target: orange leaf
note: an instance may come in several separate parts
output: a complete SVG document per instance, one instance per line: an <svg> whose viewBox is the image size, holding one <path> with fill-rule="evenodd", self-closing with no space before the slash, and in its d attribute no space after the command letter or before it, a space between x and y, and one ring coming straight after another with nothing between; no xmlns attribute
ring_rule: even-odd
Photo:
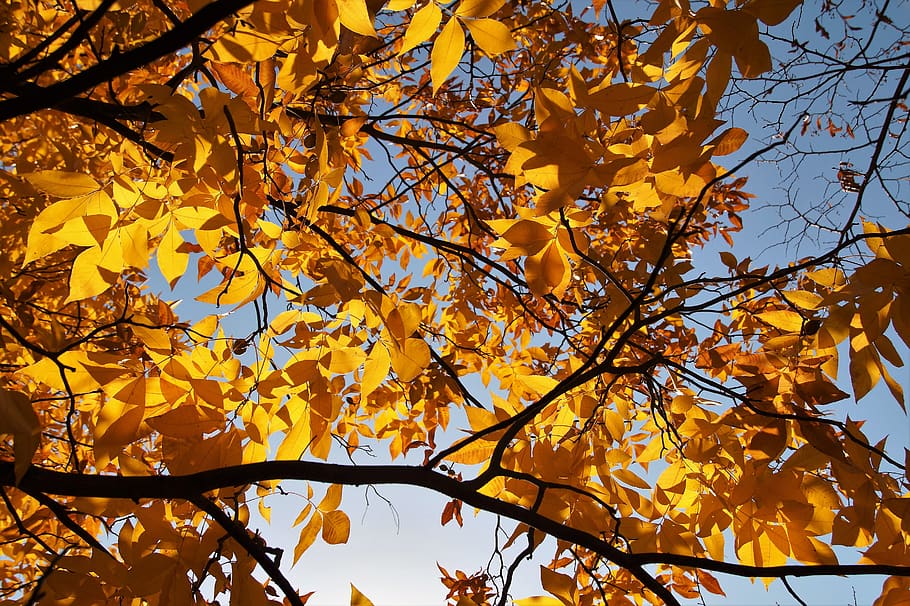
<svg viewBox="0 0 910 606"><path fill-rule="evenodd" d="M323 514L322 534L323 540L329 544L341 544L347 542L350 534L350 521L346 513L340 510L335 510Z"/></svg>
<svg viewBox="0 0 910 606"><path fill-rule="evenodd" d="M724 132L708 143L709 146L714 145L713 155L720 156L733 153L739 149L748 138L748 134L744 129L733 127Z"/></svg>

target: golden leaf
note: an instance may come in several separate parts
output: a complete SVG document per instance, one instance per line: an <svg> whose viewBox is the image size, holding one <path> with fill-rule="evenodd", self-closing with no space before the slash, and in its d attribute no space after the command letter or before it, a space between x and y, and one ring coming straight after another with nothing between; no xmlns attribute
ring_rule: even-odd
<svg viewBox="0 0 910 606"><path fill-rule="evenodd" d="M455 14L460 17L475 18L485 18L494 14L504 5L506 0L461 0L458 4Z"/></svg>
<svg viewBox="0 0 910 606"><path fill-rule="evenodd" d="M450 75L460 61L465 47L465 38L463 29L457 17L451 17L436 38L431 53L431 74L433 93L435 95L444 82Z"/></svg>
<svg viewBox="0 0 910 606"><path fill-rule="evenodd" d="M347 543L350 533L350 521L346 513L340 510L334 510L323 514L322 533L323 540L330 545Z"/></svg>
<svg viewBox="0 0 910 606"><path fill-rule="evenodd" d="M473 39L480 48L489 56L495 56L514 49L516 45L509 29L503 23L490 19L483 19L469 20L465 21Z"/></svg>
<svg viewBox="0 0 910 606"><path fill-rule="evenodd" d="M55 170L43 170L22 175L26 180L39 189L53 196L63 198L73 198L87 196L101 189L101 185L91 176L83 173L79 173Z"/></svg>
<svg viewBox="0 0 910 606"><path fill-rule="evenodd" d="M338 8L339 19L343 25L352 31L365 36L377 37L375 29L373 25L373 19L369 11L365 0L334 0L337 4Z"/></svg>
<svg viewBox="0 0 910 606"><path fill-rule="evenodd" d="M442 13L435 1L431 1L416 12L413 17L405 33L400 53L406 53L429 39L437 30L441 21Z"/></svg>
<svg viewBox="0 0 910 606"><path fill-rule="evenodd" d="M389 351L382 342L378 341L372 346L369 354L364 361L364 371L360 382L361 390L361 397L365 398L383 383L388 377L391 366L391 359Z"/></svg>
<svg viewBox="0 0 910 606"><path fill-rule="evenodd" d="M373 602L370 600L363 594L351 583L351 593L350 606L374 606Z"/></svg>
<svg viewBox="0 0 910 606"><path fill-rule="evenodd" d="M413 381L429 364L431 359L431 353L429 347L422 339L408 337L400 345L397 341L389 351L391 367L398 377L400 381L407 382Z"/></svg>
<svg viewBox="0 0 910 606"><path fill-rule="evenodd" d="M323 518L322 514L318 512L314 512L308 523L302 528L296 545L294 549L294 558L293 563L296 564L300 557L315 541L322 527L323 522Z"/></svg>

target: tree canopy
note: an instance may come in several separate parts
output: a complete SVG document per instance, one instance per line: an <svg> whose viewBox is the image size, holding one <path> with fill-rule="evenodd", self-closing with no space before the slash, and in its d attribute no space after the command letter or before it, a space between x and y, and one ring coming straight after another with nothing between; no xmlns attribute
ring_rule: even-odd
<svg viewBox="0 0 910 606"><path fill-rule="evenodd" d="M722 591L725 574L779 580L797 576L882 575L880 606L905 604L910 586L910 457L904 443L868 432L863 420L889 414L906 424L904 383L895 377L910 344L910 252L907 113L910 46L906 3L769 0L535 2L521 0L9 0L0 14L0 604L305 604L310 593L289 581L288 570L314 542L345 543L352 527L341 496L355 486L410 485L447 497L439 522L460 525L467 510L487 511L502 520L496 560L478 553L478 573L441 568L452 605L672 604ZM255 532L250 519L269 521L273 505L300 510L289 542L273 545ZM518 594L511 581L528 555L546 550L539 597ZM371 603L355 589L351 604Z"/></svg>

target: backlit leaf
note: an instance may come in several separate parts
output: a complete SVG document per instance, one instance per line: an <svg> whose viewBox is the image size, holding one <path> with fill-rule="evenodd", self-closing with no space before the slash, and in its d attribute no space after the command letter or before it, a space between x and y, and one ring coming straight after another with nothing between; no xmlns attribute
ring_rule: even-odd
<svg viewBox="0 0 910 606"><path fill-rule="evenodd" d="M515 42L508 28L503 23L490 19L477 19L465 21L473 39L480 48L489 56L495 56L511 50L515 48Z"/></svg>
<svg viewBox="0 0 910 606"><path fill-rule="evenodd" d="M739 128L734 127L725 131L707 144L714 146L713 155L725 155L733 153L739 149L748 137L748 133L744 130Z"/></svg>
<svg viewBox="0 0 910 606"><path fill-rule="evenodd" d="M372 601L370 600L363 594L351 583L351 593L350 606L374 606Z"/></svg>
<svg viewBox="0 0 910 606"><path fill-rule="evenodd" d="M401 53L405 53L422 43L428 41L436 32L442 19L442 13L435 1L431 1L416 12L412 18L410 23L405 33L402 44Z"/></svg>
<svg viewBox="0 0 910 606"><path fill-rule="evenodd" d="M344 26L351 30L364 36L377 37L372 18L367 7L365 0L335 0L338 6L339 19Z"/></svg>
<svg viewBox="0 0 910 606"><path fill-rule="evenodd" d="M323 516L318 512L314 512L308 523L302 528L297 542L294 549L294 565L298 561L300 557L315 541L318 536L323 524Z"/></svg>
<svg viewBox="0 0 910 606"><path fill-rule="evenodd" d="M455 14L460 17L475 18L485 18L494 14L505 4L505 0L461 0L458 4Z"/></svg>
<svg viewBox="0 0 910 606"><path fill-rule="evenodd" d="M74 198L88 195L101 189L101 185L91 176L83 173L54 170L46 170L23 174L24 178L37 188L53 196L63 198Z"/></svg>
<svg viewBox="0 0 910 606"><path fill-rule="evenodd" d="M347 515L341 510L334 510L323 514L322 534L323 540L330 545L346 543L349 537L350 531L350 521Z"/></svg>
<svg viewBox="0 0 910 606"><path fill-rule="evenodd" d="M434 42L431 54L431 75L434 95L453 71L460 61L465 47L465 38L463 29L457 18L451 17L448 21Z"/></svg>

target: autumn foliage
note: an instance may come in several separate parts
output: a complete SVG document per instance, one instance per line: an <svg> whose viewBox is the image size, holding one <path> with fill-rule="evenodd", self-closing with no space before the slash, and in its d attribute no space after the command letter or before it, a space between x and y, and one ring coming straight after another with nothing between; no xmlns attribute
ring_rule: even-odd
<svg viewBox="0 0 910 606"><path fill-rule="evenodd" d="M803 5L797 0L554 3L494 0L36 0L11 0L0 12L0 604L304 604L309 590L290 583L287 571L314 542L345 543L353 529L342 498L346 486L406 484L447 496L440 522L460 525L474 508L500 516L510 537L501 547L502 567L477 574L453 570L439 553L440 570L452 604L671 604L724 590L724 578L881 574L880 606L905 604L910 585L910 458L899 440L866 433L863 418L887 414L906 422L904 387L897 374L910 346L910 239L906 153L907 7ZM273 505L300 510L289 544L271 545L248 526L252 515L268 521ZM550 553L538 598L512 587L513 571L534 551ZM778 193L749 176L770 164L781 176ZM772 222L758 210L773 205L781 212ZM371 603L355 589L351 604ZM384 453L378 465L365 448Z"/></svg>

